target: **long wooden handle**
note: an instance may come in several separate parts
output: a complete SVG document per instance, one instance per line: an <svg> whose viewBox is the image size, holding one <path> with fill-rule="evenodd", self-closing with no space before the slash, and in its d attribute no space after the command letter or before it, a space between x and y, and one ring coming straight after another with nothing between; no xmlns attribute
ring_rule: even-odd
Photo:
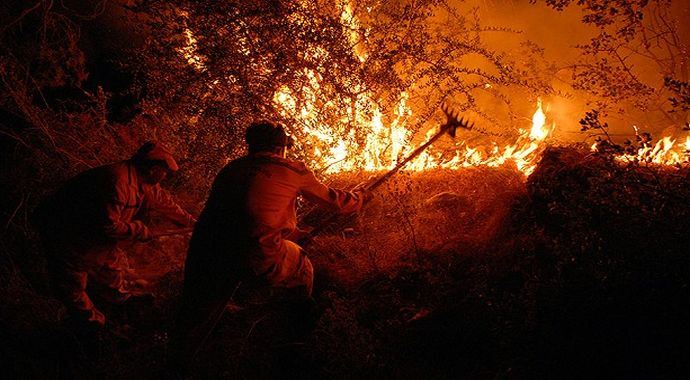
<svg viewBox="0 0 690 380"><path fill-rule="evenodd" d="M193 232L194 227L187 227L183 228L163 231L152 233L152 238L155 238L169 236L180 235L189 233Z"/></svg>
<svg viewBox="0 0 690 380"><path fill-rule="evenodd" d="M427 141L416 149L403 160L394 167L370 183L364 186L364 189L368 191L372 191L377 188L406 165L408 163L415 158L445 133L448 129L452 127L450 123L442 124L439 131ZM320 233L334 221L340 217L340 214L334 214L329 217L311 231L305 239L305 241L312 238Z"/></svg>
<svg viewBox="0 0 690 380"><path fill-rule="evenodd" d="M385 173L369 184L365 186L365 190L374 190L382 184L389 178L396 173L401 169L408 163L419 155L446 132L446 131L451 125L445 124L441 126L439 131L426 142L417 148L409 155L402 161L399 162L396 166Z"/></svg>

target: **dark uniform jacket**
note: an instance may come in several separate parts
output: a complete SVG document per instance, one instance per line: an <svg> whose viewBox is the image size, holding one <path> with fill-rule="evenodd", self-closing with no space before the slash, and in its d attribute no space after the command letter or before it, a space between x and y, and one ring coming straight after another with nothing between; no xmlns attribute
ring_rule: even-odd
<svg viewBox="0 0 690 380"><path fill-rule="evenodd" d="M186 297L216 299L226 297L239 279L259 279L271 273L290 250L299 250L300 246L289 240L297 226L295 202L298 194L310 201L327 206L344 213L358 211L364 200L356 193L330 188L318 181L313 172L307 169L303 163L285 159L269 153L258 153L232 161L218 174L205 207L196 225L191 241L185 268L185 279L184 290Z"/></svg>
<svg viewBox="0 0 690 380"><path fill-rule="evenodd" d="M154 210L181 225L192 225L194 218L178 206L169 194L158 185L145 184L139 176L133 164L129 161L123 161L88 170L69 180L44 202L39 207L34 216L44 236L50 240L68 244L78 250L88 250L89 248L113 245L122 240L139 240L151 236L148 227L141 221L136 219L143 211Z"/></svg>

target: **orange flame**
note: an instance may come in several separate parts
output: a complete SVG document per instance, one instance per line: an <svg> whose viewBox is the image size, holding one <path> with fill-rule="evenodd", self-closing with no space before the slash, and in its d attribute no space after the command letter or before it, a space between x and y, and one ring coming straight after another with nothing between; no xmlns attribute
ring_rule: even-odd
<svg viewBox="0 0 690 380"><path fill-rule="evenodd" d="M355 99L347 99L347 103L352 105L346 110L347 120L333 120L334 126L323 125L317 116L324 111L324 107L334 107L320 87L320 76L314 71L306 68L303 73L308 83L295 94L286 85L275 92L273 100L282 116L294 122L304 140L302 148L311 146L313 150L311 166L322 169L327 173L356 170L377 171L391 169L414 149L411 143L415 133L406 125L413 115L413 110L407 106L408 94L404 91L399 94L392 114L384 115L372 95L362 91ZM518 169L527 175L533 171L549 131L545 126L546 116L539 98L537 109L532 118L533 124L529 131L521 130L518 138L513 145L502 145L494 141L488 146L471 146L465 141L455 141L454 152L443 152L432 146L406 165L405 170L419 171L436 168L457 168L477 166L499 166L513 161ZM336 2L339 8L342 27L352 47L352 52L361 62L365 62L368 56L363 39L366 35L348 0ZM426 140L436 133L436 127L426 131Z"/></svg>
<svg viewBox="0 0 690 380"><path fill-rule="evenodd" d="M311 85L304 87L299 110L297 100L287 87L280 88L274 95L273 100L284 117L295 120L297 125L301 125L301 132L306 137L305 146L313 146L315 159L310 165L325 168L325 173L331 173L356 170L377 171L391 169L415 148L410 144L413 134L405 125L414 112L406 105L408 97L406 92L400 93L397 106L388 125L384 124L384 116L379 109L376 102L367 94L362 95L355 104L363 109L349 109L348 113L354 115L355 122L351 130L343 135L325 125L319 125L316 119L318 112L317 103L327 103L317 101L320 95L317 74L305 69L305 74L310 80ZM406 166L405 170L421 171L436 168L456 169L477 166L485 166L496 167L511 162L527 176L533 171L540 153L545 147L544 141L550 132L545 126L546 117L539 99L530 130L521 130L520 135L513 144L501 145L495 141L487 146L471 146L465 141L455 142L455 147L448 160L449 153L436 150L433 145ZM354 137L355 132L366 132L363 144L359 144ZM436 127L425 132L427 140L437 132ZM364 109L372 110L369 114Z"/></svg>
<svg viewBox="0 0 690 380"><path fill-rule="evenodd" d="M542 99L538 97L537 109L532 118L532 128L530 132L530 139L541 141L545 139L548 134L548 130L544 128L546 120L546 116L542 108Z"/></svg>
<svg viewBox="0 0 690 380"><path fill-rule="evenodd" d="M688 136L683 144L677 142L677 140L669 136L662 138L652 145L647 142L642 142L634 153L627 152L616 156L615 159L622 162L641 162L662 165L675 165L688 164L690 153L690 136ZM599 151L598 142L595 142L591 147L591 151ZM639 138L639 130L637 126L633 126L635 134Z"/></svg>

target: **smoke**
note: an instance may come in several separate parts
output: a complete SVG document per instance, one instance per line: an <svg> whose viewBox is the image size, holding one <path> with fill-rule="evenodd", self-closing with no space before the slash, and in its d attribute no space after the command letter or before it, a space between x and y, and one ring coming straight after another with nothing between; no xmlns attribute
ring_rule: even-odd
<svg viewBox="0 0 690 380"><path fill-rule="evenodd" d="M590 92L573 89L571 68L586 61L578 45L586 44L600 32L599 28L582 22L585 11L575 3L561 11L556 11L540 1L533 4L527 1L497 0L477 0L458 3L459 7L467 8L476 7L484 25L498 27L513 31L486 33L485 40L492 46L519 60L520 45L529 40L543 49L543 58L552 77L551 84L558 94L544 95L544 101L550 122L556 122L555 136L566 141L579 141L587 137L579 132L579 121L587 110L598 107L603 101L611 104L611 99L605 99ZM689 116L671 113L667 100L668 95L663 88L666 60L679 60L675 74L679 79L687 81L688 50L682 51L690 45L690 28L682 21L690 16L690 3L683 1L674 1L670 6L669 14L677 27L679 54L674 56L667 51L658 51L658 56L648 56L628 49L625 57L637 80L655 90L653 101L644 108L635 103L635 98L615 103L609 111L605 121L609 123L611 133L621 140L634 135L633 124L659 137L663 134L679 137L683 136L682 126ZM653 23L659 16L655 2L651 2L645 11L643 23ZM630 45L635 49L640 44L636 41Z"/></svg>

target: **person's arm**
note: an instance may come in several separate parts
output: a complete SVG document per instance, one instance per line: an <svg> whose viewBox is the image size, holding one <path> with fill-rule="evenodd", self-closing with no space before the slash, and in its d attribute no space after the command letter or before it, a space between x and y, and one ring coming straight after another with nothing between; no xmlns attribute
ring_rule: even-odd
<svg viewBox="0 0 690 380"><path fill-rule="evenodd" d="M151 237L150 229L140 221L122 221L122 215L123 211L127 206L127 190L123 184L114 183L112 191L106 205L106 210L107 218L104 230L107 236L119 240L126 240L130 239L139 240L149 240Z"/></svg>
<svg viewBox="0 0 690 380"><path fill-rule="evenodd" d="M157 184L149 187L145 192L145 201L149 209L157 211L167 218L179 225L184 226L192 226L197 220L190 214L185 211L176 203L171 195Z"/></svg>
<svg viewBox="0 0 690 380"><path fill-rule="evenodd" d="M357 191L351 192L333 188L326 186L317 179L312 171L308 171L307 173L302 175L302 182L300 188L300 194L304 196L307 200L335 209L341 213L350 213L358 211L363 206L365 199L364 193Z"/></svg>

